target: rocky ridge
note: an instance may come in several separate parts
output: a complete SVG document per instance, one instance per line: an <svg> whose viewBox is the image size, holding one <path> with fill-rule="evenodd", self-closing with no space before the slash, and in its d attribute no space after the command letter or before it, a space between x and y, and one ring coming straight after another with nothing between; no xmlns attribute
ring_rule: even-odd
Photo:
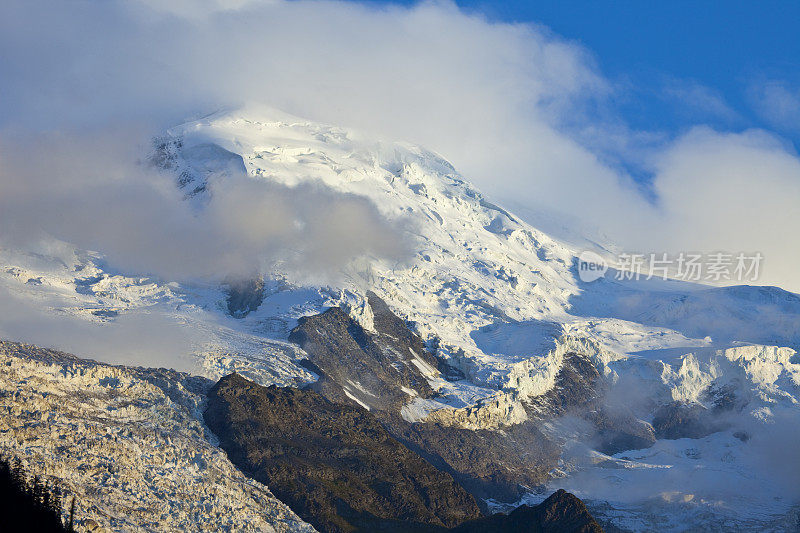
<svg viewBox="0 0 800 533"><path fill-rule="evenodd" d="M220 444L234 463L254 478L269 485L277 496L322 531L335 533L355 531L404 531L427 530L429 526L450 527L481 515L472 497L447 474L439 471L394 439L371 413L359 407L333 403L311 390L259 386L233 373L220 380L210 391L205 420L220 438Z"/></svg>

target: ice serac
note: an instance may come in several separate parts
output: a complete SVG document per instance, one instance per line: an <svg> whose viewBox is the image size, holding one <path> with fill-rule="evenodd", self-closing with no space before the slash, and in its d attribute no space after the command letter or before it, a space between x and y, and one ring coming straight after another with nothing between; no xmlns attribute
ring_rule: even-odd
<svg viewBox="0 0 800 533"><path fill-rule="evenodd" d="M80 531L186 531L187 524L198 530L310 532L315 530L270 493L268 488L246 477L228 460L224 452L212 444L213 437L202 422L201 405L212 382L170 370L112 366L29 345L0 341L0 454L21 459L28 473L55 483L65 491L64 502L75 500L76 525Z"/></svg>

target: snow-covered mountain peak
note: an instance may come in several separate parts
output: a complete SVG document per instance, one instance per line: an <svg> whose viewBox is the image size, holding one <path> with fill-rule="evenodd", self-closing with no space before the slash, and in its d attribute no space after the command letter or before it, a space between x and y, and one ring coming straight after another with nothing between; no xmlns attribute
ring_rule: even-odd
<svg viewBox="0 0 800 533"><path fill-rule="evenodd" d="M687 346L706 346L708 342L741 342L784 343L797 335L781 333L796 328L799 301L749 287L718 289L678 283L616 281L610 276L593 283L581 283L574 267L580 251L547 235L488 200L444 158L409 144L376 141L350 130L313 123L268 108L221 112L169 130L174 159L185 170L181 179L189 178L186 189L205 187L207 180L225 180L218 174L196 170L221 167L221 161L238 160L248 177L292 186L308 182L320 183L335 190L368 198L388 220L411 222L406 226L414 256L407 266L373 260L350 273L353 283L342 287L349 308L364 308L360 295L366 286L381 295L400 315L413 322L424 338L440 340L440 348L485 361L496 359L512 362L545 352L562 333L597 340L607 348L622 353ZM780 317L781 327L770 326L767 320L757 320L760 332L749 326L737 336L735 332L754 318L747 310L756 304L761 315L771 312ZM713 316L725 315L725 324L709 316L693 325L702 309L710 309ZM207 147L199 159L198 147ZM217 166L210 163L217 154Z"/></svg>
<svg viewBox="0 0 800 533"><path fill-rule="evenodd" d="M420 313L409 318L423 325L435 320L468 320L471 326L481 327L502 319L529 320L566 312L569 296L579 292L571 266L577 254L486 199L444 159L419 147L403 144L368 141L349 131L296 120L281 114L279 119L246 119L237 113L216 115L169 130L174 142L181 144L177 155L190 170L208 166L208 160L198 161L192 157L197 147L213 145L240 156L248 176L293 186L303 182L316 182L337 190L369 198L388 219L408 220L415 256L410 267L399 272L387 264L372 265L370 274L377 277L373 288L405 300L405 306ZM197 187L209 176L197 171L187 188ZM466 338L451 339L464 347ZM505 305L513 299L525 305Z"/></svg>

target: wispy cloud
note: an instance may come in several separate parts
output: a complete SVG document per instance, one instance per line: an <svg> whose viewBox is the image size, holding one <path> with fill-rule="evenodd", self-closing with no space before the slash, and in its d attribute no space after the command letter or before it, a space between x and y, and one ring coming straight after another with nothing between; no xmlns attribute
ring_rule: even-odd
<svg viewBox="0 0 800 533"><path fill-rule="evenodd" d="M756 82L750 87L749 94L756 111L769 123L778 128L793 131L800 131L800 87L776 80Z"/></svg>
<svg viewBox="0 0 800 533"><path fill-rule="evenodd" d="M279 265L298 281L334 282L352 259L366 255L401 260L407 251L400 227L390 226L367 199L332 191L322 186L305 185L291 188L233 173L221 184L211 184L210 198L202 210L194 210L174 184L174 176L164 175L147 164L137 163L146 152L136 153L141 134L121 127L114 130L104 128L93 134L41 134L23 139L0 138L0 244L28 247L50 236L86 249L102 251L113 265L130 273L155 275L171 280L185 281L250 276Z"/></svg>
<svg viewBox="0 0 800 533"><path fill-rule="evenodd" d="M696 82L683 80L673 80L665 82L664 93L667 98L674 100L682 112L690 115L696 120L721 120L729 123L739 119L739 114L730 107L721 93L714 89Z"/></svg>

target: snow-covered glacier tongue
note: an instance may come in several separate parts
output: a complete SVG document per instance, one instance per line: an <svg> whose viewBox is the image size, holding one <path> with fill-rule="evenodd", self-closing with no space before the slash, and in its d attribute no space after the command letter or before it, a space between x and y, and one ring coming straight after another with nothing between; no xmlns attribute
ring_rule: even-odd
<svg viewBox="0 0 800 533"><path fill-rule="evenodd" d="M201 210L216 189L235 179L262 180L291 188L320 187L368 199L386 220L402 228L413 254L401 260L372 257L353 258L332 283L315 284L276 263L245 280L222 285L175 283L109 270L101 256L62 245L49 251L1 250L0 288L33 313L55 313L100 332L132 321L167 322L179 328L188 347L180 367L214 379L235 371L260 384L303 385L324 377L344 400L373 411L387 410L413 428L440 428L482 436L464 443L502 448L512 438L516 446L535 433L537 452L551 445L556 452L533 454L547 470L520 482L518 494L481 495L489 505L501 507L519 499L536 503L561 486L581 497L604 524L624 530L785 530L797 525L799 454L791 445L800 434L800 297L776 288L703 286L671 281L580 281L575 265L582 248L544 234L482 195L442 157L412 145L376 141L354 131L307 121L266 108L217 113L170 129L156 141L150 162L170 171L188 201ZM337 341L351 346L350 357L338 360L292 338L331 339L328 323L338 324ZM404 377L393 390L383 388L391 379L375 369L375 360L398 365ZM390 322L384 306L411 328L419 343ZM12 335L11 320L0 318L0 333ZM22 340L53 345L57 339L38 341L33 331Z"/></svg>
<svg viewBox="0 0 800 533"><path fill-rule="evenodd" d="M75 502L75 530L102 533L112 531L177 531L196 530L219 531L314 532L314 528L304 522L264 486L243 475L213 442L214 437L202 421L202 407L207 390L214 384L208 380L169 370L112 366L29 345L0 341L0 382L2 413L0 417L0 451L5 460L19 458L28 474L58 487Z"/></svg>

